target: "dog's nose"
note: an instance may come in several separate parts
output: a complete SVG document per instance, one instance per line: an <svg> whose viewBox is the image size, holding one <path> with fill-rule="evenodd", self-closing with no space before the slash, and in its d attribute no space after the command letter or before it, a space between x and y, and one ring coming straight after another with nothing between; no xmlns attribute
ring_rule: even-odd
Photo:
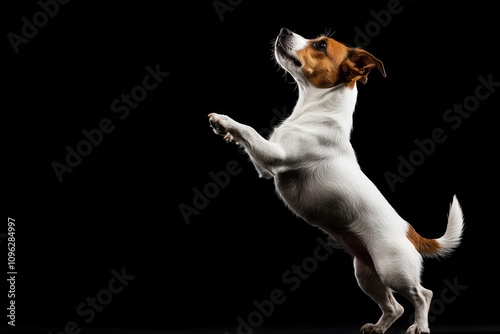
<svg viewBox="0 0 500 334"><path fill-rule="evenodd" d="M286 28L282 28L280 31L280 35L279 33L280 36L288 35L292 35L293 33L292 31Z"/></svg>

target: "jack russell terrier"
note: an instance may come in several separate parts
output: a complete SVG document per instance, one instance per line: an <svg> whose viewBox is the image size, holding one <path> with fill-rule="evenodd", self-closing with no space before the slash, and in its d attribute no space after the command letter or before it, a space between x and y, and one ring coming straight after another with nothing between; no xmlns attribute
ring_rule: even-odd
<svg viewBox="0 0 500 334"><path fill-rule="evenodd" d="M447 257L460 243L463 230L463 217L461 208L455 195L450 206L446 231L442 237L435 239L427 239L420 236L410 224L400 217L378 189L362 171L358 163L350 139L357 94L357 82L366 83L371 69L377 69L385 77L386 73L382 62L367 51L357 48L351 48L327 36L307 39L283 27L274 43L274 55L277 63L293 77L298 87L298 99L291 115L274 129L268 140L251 127L237 122L227 116L214 113L209 114L209 122L215 133L224 136L225 141L238 143L244 148L261 177L274 179L277 192L290 210L307 222L325 231L353 257L356 279L361 289L379 305L382 314L378 322L364 324L359 331L363 333L384 333L403 313L404 309L394 298L393 293L397 292L411 301L415 309L414 323L407 329L406 334L429 333L428 314L433 292L421 286L422 257Z"/></svg>

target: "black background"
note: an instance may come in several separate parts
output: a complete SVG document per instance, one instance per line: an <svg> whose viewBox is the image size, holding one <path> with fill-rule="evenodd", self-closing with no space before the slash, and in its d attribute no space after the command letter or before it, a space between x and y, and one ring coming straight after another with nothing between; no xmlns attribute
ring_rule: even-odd
<svg viewBox="0 0 500 334"><path fill-rule="evenodd" d="M452 302L434 304L435 324L498 324L498 313L493 306L499 297L494 269L497 265L497 180L496 137L499 86L454 130L442 117L452 106L473 100L480 77L498 82L498 19L492 2L453 2L437 5L428 1L399 1L398 13L380 17L396 1L272 1L233 1L231 9L219 15L212 1L163 2L143 1L110 3L73 1L63 5L16 54L7 34L21 34L23 16L32 22L41 5L32 0L3 11L5 59L4 105L7 156L4 162L6 213L16 221L16 323L58 333L72 320L85 332L95 327L177 329L222 327L235 334L239 317L245 318L256 309L252 302L266 300L274 289L284 290L286 298L263 323L267 326L361 324L379 319L379 308L357 288L349 255L336 251L291 292L281 275L313 254L320 232L292 215L276 196L272 181L259 179L249 160L211 131L206 114L213 112L223 113L258 130L269 128L275 115L291 113L297 93L290 77L284 75L271 58L271 43L283 26L309 38L335 31L333 37L349 45L359 44L359 30L370 33L364 47L385 63L387 78L373 72L367 85L360 85L352 141L362 168L401 215L424 236L434 239L444 232L448 207L454 193L459 197L465 216L466 228L462 245L448 260L426 260L422 285L433 290L436 298L455 297ZM51 165L56 161L64 164L68 145L74 149L105 117L111 119L114 128L60 183ZM407 158L418 149L414 141L429 139L434 129L441 128L447 136L406 179L391 190L383 174L389 171L398 174L399 156ZM89 324L76 312L77 306L108 286L114 269L135 277ZM122 121L112 110L111 103L141 84L149 66L170 74ZM211 174L226 170L228 162L237 164L238 170L225 185L214 188ZM396 324L402 328L408 324L412 306L398 297L407 311ZM193 207L196 200L200 210L186 218L178 207ZM465 287L453 296L445 282L456 282ZM193 189L213 191L205 201L198 199ZM386 19L377 24L376 16Z"/></svg>

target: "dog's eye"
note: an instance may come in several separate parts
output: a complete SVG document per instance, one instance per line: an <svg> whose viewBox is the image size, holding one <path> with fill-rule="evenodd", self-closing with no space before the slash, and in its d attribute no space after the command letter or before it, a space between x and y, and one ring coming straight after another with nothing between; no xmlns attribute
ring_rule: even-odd
<svg viewBox="0 0 500 334"><path fill-rule="evenodd" d="M315 49L322 51L326 49L327 44L325 40L320 40L322 41L315 42L313 45Z"/></svg>

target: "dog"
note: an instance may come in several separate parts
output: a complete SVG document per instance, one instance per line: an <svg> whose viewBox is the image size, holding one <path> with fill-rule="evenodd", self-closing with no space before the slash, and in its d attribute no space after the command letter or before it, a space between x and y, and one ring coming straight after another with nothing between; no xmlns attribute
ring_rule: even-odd
<svg viewBox="0 0 500 334"><path fill-rule="evenodd" d="M386 74L383 63L369 52L360 48L348 46L326 35L311 39L307 39L283 27L274 42L274 57L278 65L293 77L298 87L298 99L292 112L266 139L251 127L237 122L225 115L209 113L209 123L215 133L223 136L227 142L235 142L244 148L260 177L273 178L277 192L289 209L299 217L327 233L352 256L357 282L360 288L379 305L382 314L377 323L367 323L360 328L361 333L384 333L405 312L394 296L395 292L409 299L415 308L414 323L407 329L406 334L429 333L428 314L433 293L421 285L422 262L424 257L447 257L460 245L463 232L463 216L462 209L455 194L450 205L446 230L443 236L435 239L424 238L395 211L376 186L361 170L350 140L354 111L357 99L357 83L366 84L371 70L378 70L384 78Z"/></svg>

